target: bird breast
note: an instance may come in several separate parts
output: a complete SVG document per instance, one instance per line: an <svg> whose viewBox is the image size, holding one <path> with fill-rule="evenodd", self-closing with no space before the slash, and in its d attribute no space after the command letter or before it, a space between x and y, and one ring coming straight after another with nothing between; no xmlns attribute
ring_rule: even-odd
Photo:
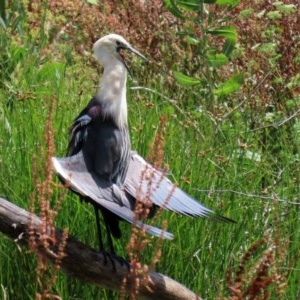
<svg viewBox="0 0 300 300"><path fill-rule="evenodd" d="M122 127L127 126L127 111L126 88L126 82L127 72L124 66L121 61L116 60L113 64L108 66L105 68L101 83L99 92L98 94L106 113L112 117L116 123L118 127Z"/></svg>

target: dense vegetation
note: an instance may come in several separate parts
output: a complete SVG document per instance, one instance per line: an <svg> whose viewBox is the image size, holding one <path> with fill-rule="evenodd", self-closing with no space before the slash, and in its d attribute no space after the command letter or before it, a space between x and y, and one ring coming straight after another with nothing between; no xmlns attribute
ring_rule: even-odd
<svg viewBox="0 0 300 300"><path fill-rule="evenodd" d="M195 0L179 1L107 1L98 5L97 1L67 0L22 1L12 0L0 3L0 175L0 195L23 207L40 214L60 228L69 228L69 232L83 242L96 248L97 242L93 211L88 205L82 205L76 196L64 192L52 175L49 156L64 156L68 140L68 129L73 119L96 92L101 70L94 60L91 51L92 43L106 33L114 32L122 35L151 60L150 65L137 59L129 61L135 77L128 84L129 119L133 148L153 162L163 162L168 165L174 181L183 189L212 209L237 221L234 225L223 224L185 217L165 212L153 222L158 225L167 220L169 230L175 234L175 241L160 243L157 239L148 237L147 247L143 250L133 243L126 246L130 237L130 225L123 224L124 237L115 244L120 255L137 255L142 263L149 264L158 259L155 269L177 280L207 299L298 299L300 295L300 237L299 210L300 170L299 166L300 130L300 75L299 5L292 0L276 1L206 1ZM47 265L36 253L20 246L0 234L0 299L54 298L55 294L63 299L107 299L118 298L118 294L83 283Z"/></svg>

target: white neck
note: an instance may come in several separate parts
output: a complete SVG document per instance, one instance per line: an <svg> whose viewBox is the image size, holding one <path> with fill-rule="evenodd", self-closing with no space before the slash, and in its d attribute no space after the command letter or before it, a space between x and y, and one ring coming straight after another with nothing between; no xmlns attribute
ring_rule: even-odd
<svg viewBox="0 0 300 300"><path fill-rule="evenodd" d="M105 66L98 94L99 94L101 101L106 109L106 113L112 116L117 125L121 128L127 127L127 111L126 88L127 71L121 60L115 59Z"/></svg>

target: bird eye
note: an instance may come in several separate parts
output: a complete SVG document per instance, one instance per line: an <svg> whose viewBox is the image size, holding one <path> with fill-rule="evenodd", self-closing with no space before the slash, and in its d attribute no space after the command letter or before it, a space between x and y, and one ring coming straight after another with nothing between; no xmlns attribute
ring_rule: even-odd
<svg viewBox="0 0 300 300"><path fill-rule="evenodd" d="M121 42L117 40L116 42L117 46L120 46L121 44Z"/></svg>

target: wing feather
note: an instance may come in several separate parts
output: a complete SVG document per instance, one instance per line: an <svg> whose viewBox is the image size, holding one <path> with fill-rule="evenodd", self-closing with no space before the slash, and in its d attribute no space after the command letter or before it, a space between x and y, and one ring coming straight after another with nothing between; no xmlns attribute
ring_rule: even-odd
<svg viewBox="0 0 300 300"><path fill-rule="evenodd" d="M145 224L140 221L135 222L134 214L135 200L137 198L141 201L149 199L156 205L183 215L206 217L227 222L235 222L225 217L220 216L197 201L184 192L171 182L168 178L164 176L164 172L156 169L135 152L131 152L131 158L124 186L124 190L114 183L101 179L98 174L91 172L87 167L81 150L74 156L62 158L52 158L54 168L56 172L62 180L68 187L88 201L105 208L129 223L133 223L138 227L155 236L159 236L168 239L172 239L173 235L158 228Z"/></svg>
<svg viewBox="0 0 300 300"><path fill-rule="evenodd" d="M136 197L136 194L139 193L139 198L143 199L143 197L148 198L155 204L164 208L181 214L193 216L208 217L208 216L214 219L223 221L232 222L232 220L226 218L218 215L214 212L197 201L175 185L166 177L165 177L163 172L156 169L135 152L132 152L130 164L125 183L125 190L131 195Z"/></svg>
<svg viewBox="0 0 300 300"><path fill-rule="evenodd" d="M82 153L80 152L76 155L71 157L61 158L52 158L53 165L56 172L66 183L67 186L86 199L92 202L96 203L112 212L129 223L133 223L138 227L155 236L162 237L166 239L173 239L173 235L170 233L144 223L138 221L134 221L134 203L131 203L129 199L125 195L124 191L120 190L118 186L114 184L109 184L105 181L101 181L98 177L95 181L95 177L87 170Z"/></svg>

